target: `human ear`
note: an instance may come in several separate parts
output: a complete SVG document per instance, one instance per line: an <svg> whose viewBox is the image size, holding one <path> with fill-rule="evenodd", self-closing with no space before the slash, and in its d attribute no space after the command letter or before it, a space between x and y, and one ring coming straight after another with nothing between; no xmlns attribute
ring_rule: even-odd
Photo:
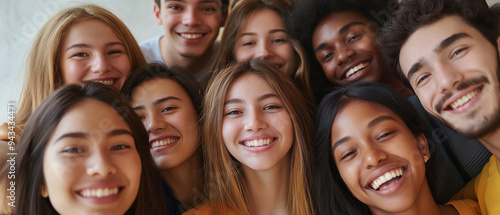
<svg viewBox="0 0 500 215"><path fill-rule="evenodd" d="M44 183L42 184L40 190L41 188L41 196L45 198L47 198L49 196L48 191Z"/></svg>
<svg viewBox="0 0 500 215"><path fill-rule="evenodd" d="M498 39L496 40L497 44L497 51L500 55L500 36L496 38Z"/></svg>
<svg viewBox="0 0 500 215"><path fill-rule="evenodd" d="M427 139L426 139L424 134L419 134L416 138L417 144L419 148L425 163L429 160L430 157L430 153L428 144Z"/></svg>
<svg viewBox="0 0 500 215"><path fill-rule="evenodd" d="M154 4L153 12L154 10L155 20L158 25L162 25L162 21L160 15L161 10L161 6L156 4L156 1Z"/></svg>

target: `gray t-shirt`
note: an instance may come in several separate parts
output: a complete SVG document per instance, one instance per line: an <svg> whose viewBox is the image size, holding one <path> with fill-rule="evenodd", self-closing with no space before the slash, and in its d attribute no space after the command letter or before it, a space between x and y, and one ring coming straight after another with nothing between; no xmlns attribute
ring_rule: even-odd
<svg viewBox="0 0 500 215"><path fill-rule="evenodd" d="M143 54L146 59L147 63L161 63L165 64L162 57L160 49L160 39L165 35L160 35L158 36L157 36L142 42L139 45ZM201 82L206 73L208 73L209 70L214 59L214 54L211 59L209 64L205 66L203 70L197 74L195 78L200 82ZM219 39L217 39L214 44L214 48L218 48L219 43Z"/></svg>

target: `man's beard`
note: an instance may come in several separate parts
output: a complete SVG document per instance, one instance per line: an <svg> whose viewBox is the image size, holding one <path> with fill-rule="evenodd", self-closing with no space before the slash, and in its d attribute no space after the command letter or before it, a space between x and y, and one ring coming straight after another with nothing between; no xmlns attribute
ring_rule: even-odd
<svg viewBox="0 0 500 215"><path fill-rule="evenodd" d="M465 128L460 129L450 124L446 120L439 116L433 116L441 123L451 129L457 133L470 139L477 139L483 137L500 129L500 104L496 104L499 106L497 108L491 116L484 116L480 123L471 127ZM497 85L500 89L500 58L497 57ZM467 115L471 117L480 113L474 112ZM463 123L466 124L469 122L465 119ZM498 57L498 52L497 55Z"/></svg>

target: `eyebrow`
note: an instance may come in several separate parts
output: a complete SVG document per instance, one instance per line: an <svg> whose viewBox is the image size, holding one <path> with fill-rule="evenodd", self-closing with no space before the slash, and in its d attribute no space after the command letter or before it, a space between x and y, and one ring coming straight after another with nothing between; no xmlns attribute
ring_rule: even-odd
<svg viewBox="0 0 500 215"><path fill-rule="evenodd" d="M262 101L266 99L274 97L279 98L279 96L277 96L277 95L273 93L268 93L270 94L265 94L257 98L257 101ZM224 102L224 105L232 103L243 103L243 100L242 99L234 98L235 99L230 99Z"/></svg>
<svg viewBox="0 0 500 215"><path fill-rule="evenodd" d="M365 23L359 22L352 22L346 25L341 28L340 29L338 33L338 34L342 34L352 27L358 25L365 25Z"/></svg>
<svg viewBox="0 0 500 215"><path fill-rule="evenodd" d="M81 132L68 132L70 133L66 133L60 136L55 142L57 142L65 138L74 138L83 139L88 138L89 135L87 133ZM133 136L131 132L129 130L123 129L116 129L107 133L106 136L109 137L121 135L128 135Z"/></svg>
<svg viewBox="0 0 500 215"><path fill-rule="evenodd" d="M365 23L359 22L352 22L348 24L339 29L338 33L336 34L342 34L344 33L352 27L358 25L365 25ZM315 54L326 46L326 43L320 43L317 48L314 49L314 54Z"/></svg>
<svg viewBox="0 0 500 215"><path fill-rule="evenodd" d="M153 104L153 105L157 105L163 102L170 100L177 100L181 101L181 99L177 97L172 96L168 96L168 97L161 98L154 101ZM144 105L140 105L132 108L134 109L132 110L141 110L145 109L145 106Z"/></svg>
<svg viewBox="0 0 500 215"><path fill-rule="evenodd" d="M287 33L285 29L272 29L270 30L269 31L270 35L271 34L279 32ZM253 32L244 32L246 33L242 33L240 37L245 36L254 36L257 34Z"/></svg>
<svg viewBox="0 0 500 215"><path fill-rule="evenodd" d="M454 34L449 37L445 39L433 49L434 53L439 53L441 52L448 47L458 40L466 37L470 37L470 35L466 33L456 33L458 34ZM407 76L408 76L407 79L410 79L414 74L415 73L422 68L424 64L424 60L422 59L423 58L419 59L417 63L413 64L410 69Z"/></svg>
<svg viewBox="0 0 500 215"><path fill-rule="evenodd" d="M368 123L367 128L368 128L372 127L384 121L390 120L395 121L396 121L396 119L390 116L386 115L382 115L374 119ZM332 151L333 151L340 145L351 139L351 137L347 136L348 137L344 137L337 141L336 141L332 147Z"/></svg>
<svg viewBox="0 0 500 215"><path fill-rule="evenodd" d="M454 34L447 38L442 41L434 50L435 53L439 53L440 52L451 45L452 44L458 40L466 37L470 37L470 35L466 33L456 33L458 34Z"/></svg>
<svg viewBox="0 0 500 215"><path fill-rule="evenodd" d="M215 3L219 6L220 6L220 2L217 0L202 0L198 2L199 4L206 3ZM164 2L168 2L172 1L177 2L187 2L184 0L164 0Z"/></svg>
<svg viewBox="0 0 500 215"><path fill-rule="evenodd" d="M66 49L66 51L73 48L87 48L92 47L87 44L83 43L76 43L78 44L74 44L70 46ZM119 45L124 46L122 42L108 42L110 43L106 43L105 46L106 47L117 45Z"/></svg>

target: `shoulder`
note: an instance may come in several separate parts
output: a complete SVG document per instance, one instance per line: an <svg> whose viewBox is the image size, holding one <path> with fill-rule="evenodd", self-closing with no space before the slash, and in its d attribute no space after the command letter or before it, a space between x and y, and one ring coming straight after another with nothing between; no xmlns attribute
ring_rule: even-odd
<svg viewBox="0 0 500 215"><path fill-rule="evenodd" d="M182 214L185 215L210 215L214 214L214 208L209 204L203 204L201 205L196 207ZM228 208L218 208L217 210L217 214L232 215L237 215L237 213L235 211Z"/></svg>
<svg viewBox="0 0 500 215"><path fill-rule="evenodd" d="M163 62L160 49L160 39L165 35L160 35L158 36L157 36L142 42L139 45L142 52L148 63L153 62L159 62L163 63Z"/></svg>

